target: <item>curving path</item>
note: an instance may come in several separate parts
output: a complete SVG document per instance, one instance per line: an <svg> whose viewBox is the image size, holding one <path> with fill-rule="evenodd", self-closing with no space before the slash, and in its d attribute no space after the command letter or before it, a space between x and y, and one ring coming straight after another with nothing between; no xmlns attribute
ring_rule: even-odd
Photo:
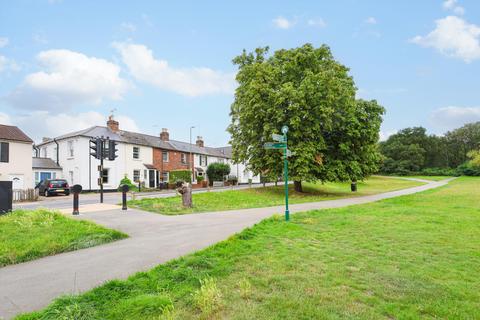
<svg viewBox="0 0 480 320"><path fill-rule="evenodd" d="M246 209L220 212L172 216L167 216L135 210L122 211L118 209L86 213L76 218L90 220L110 228L119 230L129 234L130 238L99 246L43 258L29 262L0 268L0 318L9 319L20 313L32 311L45 307L55 298L64 294L76 294L90 289L112 279L125 278L138 271L144 271L167 261L204 248L225 239L275 213L283 213L284 206L276 207ZM451 179L440 181L424 181L428 183L421 186L379 194L354 198L290 205L291 213L316 209L335 208L367 203L398 196L407 195L442 186L448 183Z"/></svg>

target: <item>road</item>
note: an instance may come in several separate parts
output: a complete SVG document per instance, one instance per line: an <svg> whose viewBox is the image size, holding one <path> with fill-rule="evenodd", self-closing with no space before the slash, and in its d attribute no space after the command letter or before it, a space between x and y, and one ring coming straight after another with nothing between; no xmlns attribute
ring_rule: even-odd
<svg viewBox="0 0 480 320"><path fill-rule="evenodd" d="M131 237L127 239L95 247L56 255L20 264L0 268L0 317L8 319L19 313L32 311L45 307L55 298L64 294L77 294L93 288L111 279L125 278L136 272L147 270L159 264L202 249L225 239L275 213L282 213L284 209L283 205L278 207L258 208L176 216L167 216L135 210L121 211L120 209L88 213L72 218L85 219L126 233ZM368 196L310 203L296 204L290 206L291 213L315 209L335 208L367 203L384 199L415 193L445 185L449 180L430 182L424 185L407 189Z"/></svg>

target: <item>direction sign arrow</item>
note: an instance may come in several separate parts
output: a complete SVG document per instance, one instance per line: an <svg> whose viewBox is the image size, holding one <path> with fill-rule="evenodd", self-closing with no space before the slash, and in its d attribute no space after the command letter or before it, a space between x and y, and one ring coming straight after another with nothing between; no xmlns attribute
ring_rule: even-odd
<svg viewBox="0 0 480 320"><path fill-rule="evenodd" d="M286 148L286 144L285 143L275 142L268 142L264 144L264 148L269 149L281 149Z"/></svg>
<svg viewBox="0 0 480 320"><path fill-rule="evenodd" d="M283 135L281 135L273 133L272 135L272 139L279 142L284 142L284 139Z"/></svg>

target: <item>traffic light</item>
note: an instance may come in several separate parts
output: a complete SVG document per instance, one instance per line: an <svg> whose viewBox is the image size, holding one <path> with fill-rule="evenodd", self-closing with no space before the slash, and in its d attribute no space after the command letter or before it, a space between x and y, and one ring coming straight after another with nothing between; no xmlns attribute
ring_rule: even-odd
<svg viewBox="0 0 480 320"><path fill-rule="evenodd" d="M116 149L117 144L118 143L112 140L108 140L108 160L113 161L114 161L116 157L118 157L116 153L117 153L118 149Z"/></svg>
<svg viewBox="0 0 480 320"><path fill-rule="evenodd" d="M91 150L89 154L97 159L101 159L103 155L103 143L102 139L98 138L94 138L96 139L90 139L90 147Z"/></svg>

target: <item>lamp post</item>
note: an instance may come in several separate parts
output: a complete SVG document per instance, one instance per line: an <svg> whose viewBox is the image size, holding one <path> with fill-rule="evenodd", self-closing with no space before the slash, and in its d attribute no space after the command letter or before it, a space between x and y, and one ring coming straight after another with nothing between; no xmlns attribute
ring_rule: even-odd
<svg viewBox="0 0 480 320"><path fill-rule="evenodd" d="M193 183L194 177L194 162L192 158L192 129L196 128L194 127L196 126L191 126L190 129L190 142L189 147L190 151L189 160L189 168L191 172L192 177L191 180Z"/></svg>

